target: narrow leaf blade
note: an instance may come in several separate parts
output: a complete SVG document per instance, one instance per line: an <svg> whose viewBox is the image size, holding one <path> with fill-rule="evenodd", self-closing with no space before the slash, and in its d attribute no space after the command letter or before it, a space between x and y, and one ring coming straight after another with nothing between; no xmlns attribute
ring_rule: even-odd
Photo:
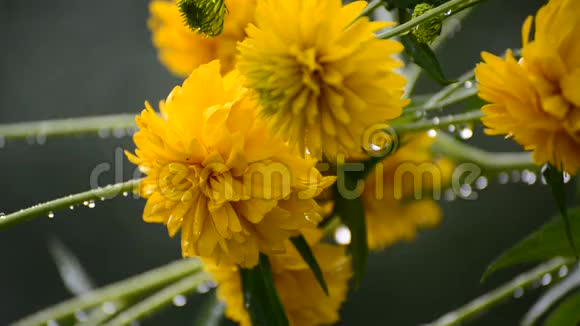
<svg viewBox="0 0 580 326"><path fill-rule="evenodd" d="M555 201L565 224L565 233L572 248L575 254L576 259L578 260L578 252L575 245L573 236L571 230L569 219L566 209L566 195L564 181L564 174L555 167L549 164L543 173L545 179L547 183L550 187Z"/></svg>
<svg viewBox="0 0 580 326"><path fill-rule="evenodd" d="M368 247L365 214L363 204L359 196L353 199L348 199L341 196L336 189L336 212L340 217L341 221L349 228L351 235L350 252L353 260L355 285L359 287L365 272L368 255ZM354 185L358 179L351 175L346 175L345 179L348 189L354 189Z"/></svg>
<svg viewBox="0 0 580 326"><path fill-rule="evenodd" d="M251 269L240 269L240 274L244 296L244 301L251 319L253 325L289 326L289 322L276 290L269 261L266 255L261 254L259 264L255 267Z"/></svg>
<svg viewBox="0 0 580 326"><path fill-rule="evenodd" d="M407 34L402 36L401 37L401 41L404 46L406 52L413 60L417 65L424 69L433 80L442 85L448 85L457 81L449 80L445 77L439 62L433 50L426 44L419 42L413 34Z"/></svg>
<svg viewBox="0 0 580 326"><path fill-rule="evenodd" d="M556 216L552 220L505 252L501 256L491 263L482 277L482 281L494 272L503 268L518 264L546 260L555 257L567 257L571 258L575 257L575 252L570 245L569 241L564 235L566 229L566 225L564 221L560 216ZM570 230L572 236L575 241L580 241L580 208L576 208L566 211L569 218Z"/></svg>
<svg viewBox="0 0 580 326"><path fill-rule="evenodd" d="M544 326L551 326L574 325L580 325L580 315L579 311L580 303L580 292L578 292L566 300L551 313L544 324Z"/></svg>
<svg viewBox="0 0 580 326"><path fill-rule="evenodd" d="M319 265L310 247L305 239L302 235L290 238L290 239L294 246L308 265L312 271L315 277L319 283L321 287L327 296L329 295L328 288L321 270Z"/></svg>

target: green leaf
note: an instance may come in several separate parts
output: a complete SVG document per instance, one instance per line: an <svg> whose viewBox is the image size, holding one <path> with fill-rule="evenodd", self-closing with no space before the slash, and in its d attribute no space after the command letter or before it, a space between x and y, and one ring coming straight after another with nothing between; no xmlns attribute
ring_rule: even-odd
<svg viewBox="0 0 580 326"><path fill-rule="evenodd" d="M551 313L544 324L544 326L572 326L580 324L580 292L578 292L566 300L558 307Z"/></svg>
<svg viewBox="0 0 580 326"><path fill-rule="evenodd" d="M365 214L363 204L359 195L351 199L351 195L346 197L341 194L340 183L340 179L335 188L335 201L336 199L335 210L336 214L340 216L342 222L349 228L351 235L350 252L353 260L355 285L359 286L365 272L368 255L368 247ZM356 189L361 175L358 173L345 174L343 171L338 173L344 177L344 187L349 190Z"/></svg>
<svg viewBox="0 0 580 326"><path fill-rule="evenodd" d="M305 239L302 235L290 238L291 241L304 260L308 265L314 274L321 287L327 296L329 294L327 285L324 279L324 277L317 261L310 247Z"/></svg>
<svg viewBox="0 0 580 326"><path fill-rule="evenodd" d="M254 325L288 326L289 322L276 290L269 261L267 256L261 254L259 264L255 267L251 269L240 269L240 274L244 296L244 301L253 324Z"/></svg>
<svg viewBox="0 0 580 326"><path fill-rule="evenodd" d="M55 262L62 280L66 288L73 294L79 296L94 289L95 287L93 282L88 274L78 259L67 246L66 246L59 240L53 237L49 242L48 248Z"/></svg>
<svg viewBox="0 0 580 326"><path fill-rule="evenodd" d="M198 326L219 326L223 319L224 315L225 304L217 299L217 295L215 290L212 291L207 297L201 308L199 313L196 317L193 325Z"/></svg>
<svg viewBox="0 0 580 326"><path fill-rule="evenodd" d="M564 181L564 174L557 168L549 164L543 172L543 175L547 183L550 187L555 201L565 224L566 235L571 246L574 251L576 259L578 260L578 252L575 245L572 233L568 215L566 209L566 195Z"/></svg>
<svg viewBox="0 0 580 326"><path fill-rule="evenodd" d="M482 278L482 281L494 272L503 268L518 264L545 260L558 256L571 258L575 256L575 252L564 235L566 229L566 225L563 219L557 216L549 222L510 249L505 252L488 267ZM567 212L569 219L571 234L575 241L580 241L580 208L574 208Z"/></svg>
<svg viewBox="0 0 580 326"><path fill-rule="evenodd" d="M446 79L444 75L441 67L433 50L426 44L419 42L413 34L408 34L401 36L401 41L405 48L405 52L412 58L414 62L426 71L427 73L433 80L442 85L448 85L457 81L455 81Z"/></svg>

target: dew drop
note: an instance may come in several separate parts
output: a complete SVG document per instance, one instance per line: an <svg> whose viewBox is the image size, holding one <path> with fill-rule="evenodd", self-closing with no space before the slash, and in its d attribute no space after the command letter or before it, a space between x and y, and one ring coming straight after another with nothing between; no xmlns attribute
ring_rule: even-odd
<svg viewBox="0 0 580 326"><path fill-rule="evenodd" d="M99 137L104 139L109 137L111 132L110 129L101 129L98 131L98 135Z"/></svg>
<svg viewBox="0 0 580 326"><path fill-rule="evenodd" d="M568 275L568 267L564 265L565 266L560 267L560 269L558 271L558 275L561 279L562 278Z"/></svg>
<svg viewBox="0 0 580 326"><path fill-rule="evenodd" d="M82 311L79 311L75 312L75 317L78 321L83 322L87 320L88 318L88 316L86 312Z"/></svg>
<svg viewBox="0 0 580 326"><path fill-rule="evenodd" d="M514 183L518 183L521 179L521 175L519 171L515 170L511 172L511 181Z"/></svg>
<svg viewBox="0 0 580 326"><path fill-rule="evenodd" d="M36 143L40 145L44 145L46 142L47 136L44 134L37 134L36 137Z"/></svg>
<svg viewBox="0 0 580 326"><path fill-rule="evenodd" d="M106 302L102 304L102 309L105 314L111 315L116 313L117 309L117 307L111 302Z"/></svg>
<svg viewBox="0 0 580 326"><path fill-rule="evenodd" d="M466 140L472 138L474 133L473 134L473 130L468 126L464 127L459 130L459 137L462 139Z"/></svg>
<svg viewBox="0 0 580 326"><path fill-rule="evenodd" d="M473 192L471 186L468 184L462 184L459 189L459 193L462 198L467 198L471 196Z"/></svg>
<svg viewBox="0 0 580 326"><path fill-rule="evenodd" d="M444 16L448 17L453 13L451 12L453 11L449 10L445 12L444 15Z"/></svg>
<svg viewBox="0 0 580 326"><path fill-rule="evenodd" d="M5 213L1 212L0 213L0 220L2 220L6 218L6 217Z"/></svg>
<svg viewBox="0 0 580 326"><path fill-rule="evenodd" d="M437 135L437 131L435 129L431 129L427 131L427 135L431 138L435 138Z"/></svg>
<svg viewBox="0 0 580 326"><path fill-rule="evenodd" d="M96 206L95 202L91 200L91 202L90 200L87 206L89 207L87 208L94 208Z"/></svg>
<svg viewBox="0 0 580 326"><path fill-rule="evenodd" d="M455 132L456 130L456 126L454 125L449 125L448 127L448 131L451 132Z"/></svg>
<svg viewBox="0 0 580 326"><path fill-rule="evenodd" d="M420 118L422 118L425 114L425 112L423 111L416 111L415 113L415 117L419 119Z"/></svg>
<svg viewBox="0 0 580 326"><path fill-rule="evenodd" d="M500 172L498 175L498 182L501 184L506 184L509 180L509 176L507 172Z"/></svg>
<svg viewBox="0 0 580 326"><path fill-rule="evenodd" d="M48 320L46 324L48 326L59 326L58 322L57 322L53 320Z"/></svg>
<svg viewBox="0 0 580 326"><path fill-rule="evenodd" d="M548 273L544 275L543 275L541 280L541 284L544 286L545 286L549 285L552 281L552 275Z"/></svg>
<svg viewBox="0 0 580 326"><path fill-rule="evenodd" d="M34 144L35 142L35 137L33 135L30 135L26 136L26 143L30 145Z"/></svg>
<svg viewBox="0 0 580 326"><path fill-rule="evenodd" d="M105 201L107 199L105 197L101 197L100 199L101 201Z"/></svg>
<svg viewBox="0 0 580 326"><path fill-rule="evenodd" d="M126 197L130 194L127 192L123 192L122 196L123 195L125 197Z"/></svg>
<svg viewBox="0 0 580 326"><path fill-rule="evenodd" d="M48 213L48 218L52 219L52 217L53 219L55 215L52 211Z"/></svg>
<svg viewBox="0 0 580 326"><path fill-rule="evenodd" d="M174 305L178 307L182 307L186 305L187 303L187 299L185 296L181 295L178 295L174 297L173 300L172 299Z"/></svg>
<svg viewBox="0 0 580 326"><path fill-rule="evenodd" d="M520 287L515 290L513 294L514 298L521 298L524 294L524 289Z"/></svg>
<svg viewBox="0 0 580 326"><path fill-rule="evenodd" d="M432 120L433 124L435 125L439 125L440 123L440 119L438 117L434 117Z"/></svg>
<svg viewBox="0 0 580 326"><path fill-rule="evenodd" d="M209 292L211 289L208 284L204 282L205 283L199 284L197 288L197 292L203 294Z"/></svg>
<svg viewBox="0 0 580 326"><path fill-rule="evenodd" d="M70 211L71 210L74 210L75 209L74 205L73 205L69 206Z"/></svg>
<svg viewBox="0 0 580 326"><path fill-rule="evenodd" d="M351 240L351 233L349 229L347 227L343 226L339 226L336 230L334 236L337 243L342 245L346 245L350 244Z"/></svg>
<svg viewBox="0 0 580 326"><path fill-rule="evenodd" d="M475 185L478 190L482 190L486 188L487 188L488 184L488 180L485 176L481 176L476 180Z"/></svg>
<svg viewBox="0 0 580 326"><path fill-rule="evenodd" d="M471 81L465 81L464 86L465 88L469 89L473 87L473 82Z"/></svg>
<svg viewBox="0 0 580 326"><path fill-rule="evenodd" d="M84 201L83 204L83 206L88 206L89 205L89 201Z"/></svg>
<svg viewBox="0 0 580 326"><path fill-rule="evenodd" d="M525 184L531 185L535 184L537 180L537 177L535 173L529 170L524 170L523 172L522 170L521 178L522 182L527 183Z"/></svg>
<svg viewBox="0 0 580 326"><path fill-rule="evenodd" d="M121 138L125 136L126 134L126 132L124 128L116 128L114 129L113 130L113 136L116 138Z"/></svg>
<svg viewBox="0 0 580 326"><path fill-rule="evenodd" d="M570 173L569 175L567 172L564 172L563 175L564 183L569 183L571 179Z"/></svg>
<svg viewBox="0 0 580 326"><path fill-rule="evenodd" d="M446 201L451 202L455 200L456 199L456 195L454 191L451 189L449 189L445 191L444 197Z"/></svg>

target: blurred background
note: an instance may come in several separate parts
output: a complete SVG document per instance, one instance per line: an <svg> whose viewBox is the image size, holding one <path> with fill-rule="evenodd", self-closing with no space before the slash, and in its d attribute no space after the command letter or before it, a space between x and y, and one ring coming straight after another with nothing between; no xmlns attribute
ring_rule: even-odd
<svg viewBox="0 0 580 326"><path fill-rule="evenodd" d="M146 24L148 13L146 0L103 1L40 0L0 0L0 123L120 113L138 113L147 99L157 104L180 81L172 77L157 60ZM487 264L504 250L547 220L555 211L548 188L538 183L532 186L516 182L503 185L492 179L488 188L480 192L477 200L441 201L445 217L438 228L422 231L414 242L402 243L370 256L367 275L359 289L353 290L342 310L341 324L390 325L418 325L432 320L510 279L525 268L502 271L483 284L478 281ZM0 325L4 325L39 309L71 297L59 277L47 245L50 238L57 238L73 250L96 283L101 286L164 264L180 257L179 241L169 238L164 226L146 224L140 219L144 201L128 196L97 203L95 208L81 207L55 213L54 218L40 218L0 232ZM7 141L0 149L0 212L9 213L42 201L89 189L89 175L98 164L109 163L112 169L100 177L100 185L132 178L133 169L118 149L134 149L131 139L122 131L106 131L93 136ZM490 0L478 8L464 23L460 32L438 52L447 76L455 77L474 66L482 49L501 54L506 47L520 47L520 28L525 17L533 13L544 2L539 0ZM515 325L540 291L533 291L477 319L472 325ZM145 325L191 325L204 296L195 295L182 308L173 307L141 323ZM518 146L505 141L500 137L483 139L481 129L476 129L476 135L468 142L492 150L519 150ZM417 91L430 91L437 88L431 80L421 79Z"/></svg>

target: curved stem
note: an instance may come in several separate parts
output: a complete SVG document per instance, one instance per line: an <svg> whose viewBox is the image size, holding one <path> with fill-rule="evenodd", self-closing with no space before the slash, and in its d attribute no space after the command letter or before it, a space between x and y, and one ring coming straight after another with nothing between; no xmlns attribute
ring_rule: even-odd
<svg viewBox="0 0 580 326"><path fill-rule="evenodd" d="M127 325L133 322L153 313L163 307L172 302L173 298L178 295L187 294L192 292L202 283L207 282L210 278L208 274L204 273L198 273L198 274L186 277L179 281L166 287L133 306L129 308L104 325L111 326L118 326Z"/></svg>
<svg viewBox="0 0 580 326"><path fill-rule="evenodd" d="M83 134L96 133L102 130L123 128L123 129L136 127L135 118L136 114L123 113L125 114L120 114L99 116L40 121L30 122L25 122L10 124L0 124L0 136L6 139L31 137L40 136L59 136Z"/></svg>
<svg viewBox="0 0 580 326"><path fill-rule="evenodd" d="M147 272L85 294L40 311L13 324L15 326L21 326L44 325L50 320L58 321L75 313L105 302L115 301L121 299L132 298L140 296L149 292L154 289L182 278L187 275L202 271L202 265L200 261L196 259L183 259Z"/></svg>
<svg viewBox="0 0 580 326"><path fill-rule="evenodd" d="M6 215L0 215L0 230L7 228L16 224L30 220L36 217L49 215L53 212L58 210L67 209L71 206L77 205L87 201L97 200L103 198L111 198L125 192L130 192L137 188L138 184L142 180L138 179L112 185L64 197L44 203L38 204L29 208L23 209L14 213Z"/></svg>
<svg viewBox="0 0 580 326"><path fill-rule="evenodd" d="M477 164L487 175L510 170L522 170L526 169L534 171L541 168L533 162L531 153L526 152L514 153L501 153L489 152L473 147L455 139L444 133L440 133L431 147L432 151L446 156L459 163L470 162Z"/></svg>
<svg viewBox="0 0 580 326"><path fill-rule="evenodd" d="M420 120L422 121L408 123L394 124L391 126L398 134L419 132L424 131L431 129L437 129L451 125L456 124L466 123L470 122L479 121L484 114L478 110L468 112L459 114L451 115L440 117L436 117L432 119Z"/></svg>
<svg viewBox="0 0 580 326"><path fill-rule="evenodd" d="M539 280L546 274L556 271L563 266L568 264L572 261L561 258L556 258L537 267L526 273L520 275L506 284L476 299L459 309L446 314L435 321L426 325L431 326L446 326L462 324L466 321L478 315L482 312L503 302L511 298L516 290L527 287Z"/></svg>
<svg viewBox="0 0 580 326"><path fill-rule="evenodd" d="M384 32L377 35L377 38L382 39L386 39L391 38L398 35L403 34L409 31L414 27L421 23L426 21L435 16L441 15L448 11L449 11L458 6L475 1L477 2L477 0L451 0L441 5L426 12L422 15L405 23Z"/></svg>

